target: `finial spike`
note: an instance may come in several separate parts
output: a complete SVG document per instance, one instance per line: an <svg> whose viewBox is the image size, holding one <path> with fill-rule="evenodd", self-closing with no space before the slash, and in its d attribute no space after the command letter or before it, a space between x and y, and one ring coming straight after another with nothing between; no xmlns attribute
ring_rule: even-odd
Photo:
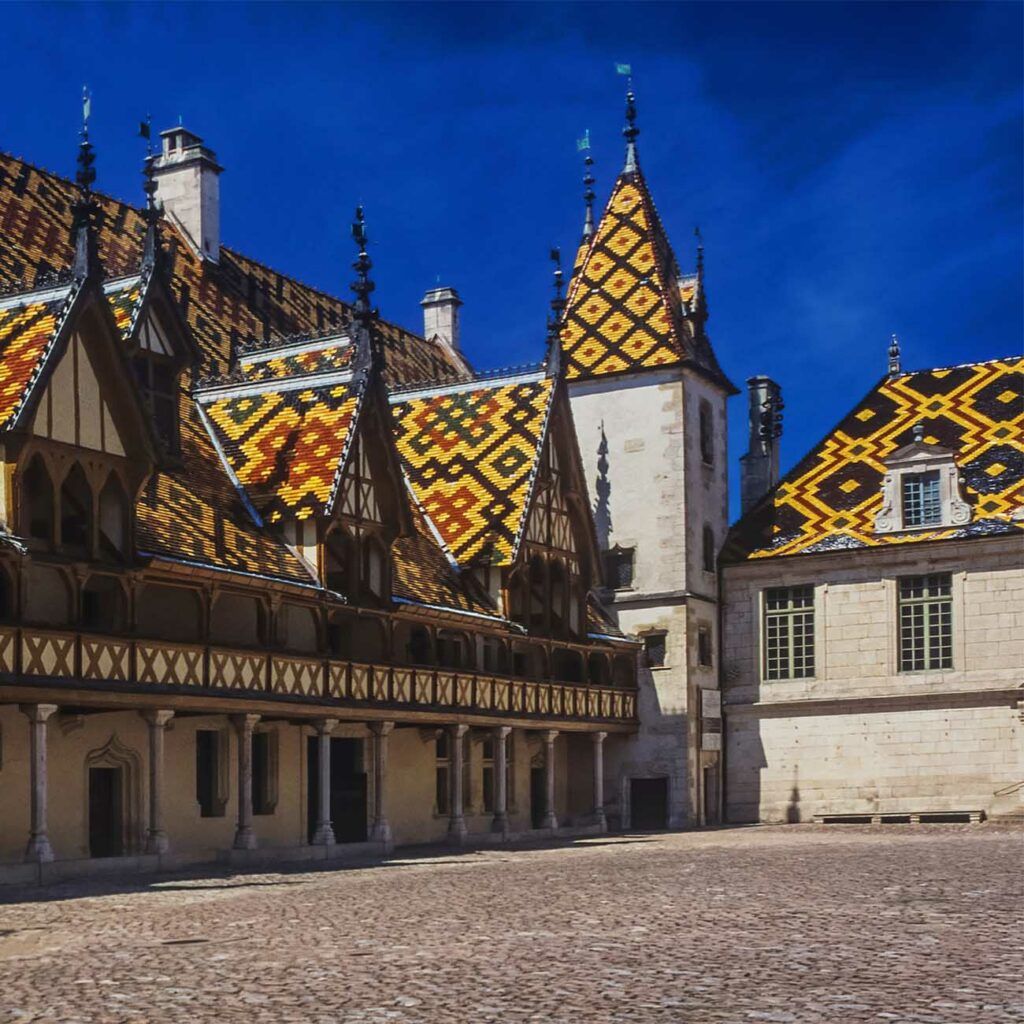
<svg viewBox="0 0 1024 1024"><path fill-rule="evenodd" d="M362 344L368 352L371 364L380 366L382 359L377 337L371 326L377 311L371 307L369 297L375 289L375 284L370 280L369 273L372 263L367 251L368 243L363 206L359 204L356 208L351 230L352 237L358 248L357 258L352 265L357 273L357 280L351 284L351 288L356 297L352 315L358 334L357 343Z"/></svg>
<svg viewBox="0 0 1024 1024"><path fill-rule="evenodd" d="M102 270L99 262L95 223L98 207L92 195L92 186L96 178L94 149L89 139L88 128L91 112L91 96L87 87L83 86L82 99L82 127L77 159L76 182L78 189L78 196L72 206L72 240L75 252L72 268L73 276L80 281L90 277L102 277Z"/></svg>
<svg viewBox="0 0 1024 1024"><path fill-rule="evenodd" d="M591 152L590 130L586 129L583 137L577 140L577 151L582 151L586 154L584 159L585 173L583 178L585 207L585 218L582 238L588 241L594 234L593 202L595 195L593 187L596 181L592 171L594 162Z"/></svg>
<svg viewBox="0 0 1024 1024"><path fill-rule="evenodd" d="M913 440L918 443L923 443L924 437L924 426L923 422L919 421L913 425Z"/></svg>
<svg viewBox="0 0 1024 1024"><path fill-rule="evenodd" d="M637 114L635 94L630 83L626 97L626 125L623 129L623 134L627 141L624 173L635 173L638 169L638 164L636 144L636 139L641 132L636 125Z"/></svg>
<svg viewBox="0 0 1024 1024"><path fill-rule="evenodd" d="M888 370L890 378L901 374L901 350L897 335L893 332L888 351Z"/></svg>

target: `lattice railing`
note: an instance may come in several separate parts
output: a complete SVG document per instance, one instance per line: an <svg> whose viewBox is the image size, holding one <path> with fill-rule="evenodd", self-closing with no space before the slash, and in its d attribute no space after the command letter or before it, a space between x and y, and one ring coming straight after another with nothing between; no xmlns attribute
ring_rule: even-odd
<svg viewBox="0 0 1024 1024"><path fill-rule="evenodd" d="M144 691L149 687L168 687L183 691L229 691L326 704L455 711L491 715L630 723L636 720L636 691L629 688L580 684L432 668L363 663L142 639L129 639L32 628L0 627L0 679L8 682L81 681L91 685L108 682Z"/></svg>

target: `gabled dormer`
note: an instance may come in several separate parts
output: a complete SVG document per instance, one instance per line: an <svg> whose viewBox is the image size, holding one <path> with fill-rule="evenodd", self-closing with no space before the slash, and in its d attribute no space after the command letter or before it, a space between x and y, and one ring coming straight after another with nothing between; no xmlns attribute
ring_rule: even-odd
<svg viewBox="0 0 1024 1024"><path fill-rule="evenodd" d="M883 506L874 521L874 533L883 534L966 525L971 520L971 506L963 499L960 476L953 451L924 436L924 424L919 423L914 426L914 440L896 451L884 461L886 471L882 482Z"/></svg>

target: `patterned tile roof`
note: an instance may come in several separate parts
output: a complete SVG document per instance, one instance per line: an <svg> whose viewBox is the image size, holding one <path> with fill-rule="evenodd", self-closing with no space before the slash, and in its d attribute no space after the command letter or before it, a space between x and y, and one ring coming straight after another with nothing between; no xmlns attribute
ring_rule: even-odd
<svg viewBox="0 0 1024 1024"><path fill-rule="evenodd" d="M116 325L121 334L122 340L126 341L131 337L142 301L144 290L143 278L136 276L106 283L104 290L113 313Z"/></svg>
<svg viewBox="0 0 1024 1024"><path fill-rule="evenodd" d="M356 348L346 340L318 346L307 346L303 352L290 353L284 347L280 351L247 356L239 360L239 370L243 379L254 382L288 378L293 376L336 372L350 368Z"/></svg>
<svg viewBox="0 0 1024 1024"><path fill-rule="evenodd" d="M349 305L271 269L225 246L216 265L200 259L170 222L164 226L171 290L200 350L199 378L226 372L235 348L246 342L341 333L349 319ZM308 572L283 544L248 520L236 489L223 468L191 398L183 386L181 397L181 470L157 475L139 504L140 548L149 552L223 569L308 582ZM350 416L346 397L330 393L318 402L306 402L298 391L269 410L271 399L246 419L238 408L223 410L223 421L238 430L230 416L241 416L249 433L239 436L239 467L251 476L254 493L268 493L274 510L286 506L309 509L329 490L328 469ZM0 290L41 288L53 275L66 272L72 263L71 206L76 190L71 182L0 152ZM99 250L115 320L122 331L129 329L141 298L130 282L138 281L146 225L137 208L97 194ZM0 423L6 423L17 410L52 341L61 304L54 302L17 313L5 307L0 317ZM439 343L421 339L394 325L380 324L389 384L465 378L468 368ZM270 361L250 371L252 379L264 380L313 369L302 359ZM298 425L301 449L272 468L269 460L288 425ZM348 368L352 353L340 346L320 357L333 372ZM300 467L310 467L307 480L299 480Z"/></svg>
<svg viewBox="0 0 1024 1024"><path fill-rule="evenodd" d="M256 506L271 523L290 516L302 519L325 511L331 504L349 444L359 402L359 390L349 381L314 387L302 385L301 379L277 390L249 390L200 403L214 431L217 444L236 479Z"/></svg>
<svg viewBox="0 0 1024 1024"><path fill-rule="evenodd" d="M414 530L396 541L392 548L393 561L392 588L394 596L400 600L477 615L499 617L499 612L473 583L471 577L459 573L451 564L431 534L422 511L412 502Z"/></svg>
<svg viewBox="0 0 1024 1024"><path fill-rule="evenodd" d="M541 451L553 392L553 380L534 375L514 382L481 382L393 398L397 445L415 495L456 561L462 566L477 562L504 565L511 564L523 524L531 487Z"/></svg>
<svg viewBox="0 0 1024 1024"><path fill-rule="evenodd" d="M0 430L11 426L24 404L56 340L60 324L74 295L74 288L69 285L61 288L26 296L15 305L10 301L0 304Z"/></svg>
<svg viewBox="0 0 1024 1024"><path fill-rule="evenodd" d="M846 417L781 480L774 490L732 528L726 556L758 558L1009 532L1024 526L1024 520L1010 518L1024 508L1024 358L1014 358L903 374L881 381ZM872 525L882 503L881 487L887 458L913 440L913 426L919 422L924 426L924 441L950 449L959 468L966 499L973 509L972 521L966 527L876 534Z"/></svg>
<svg viewBox="0 0 1024 1024"><path fill-rule="evenodd" d="M641 173L620 174L587 252L579 259L569 288L562 337L567 378L604 375L675 363L687 356L681 325L682 312L677 282L680 273Z"/></svg>

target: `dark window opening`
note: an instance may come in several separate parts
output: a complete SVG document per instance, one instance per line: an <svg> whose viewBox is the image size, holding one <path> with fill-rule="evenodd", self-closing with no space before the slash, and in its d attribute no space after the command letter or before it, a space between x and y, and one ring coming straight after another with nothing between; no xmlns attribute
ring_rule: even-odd
<svg viewBox="0 0 1024 1024"><path fill-rule="evenodd" d="M427 629L416 625L410 632L407 648L407 656L409 664L420 665L429 665L433 663L431 638Z"/></svg>
<svg viewBox="0 0 1024 1024"><path fill-rule="evenodd" d="M711 666L713 662L712 637L710 628L705 626L698 627L698 661L701 666Z"/></svg>
<svg viewBox="0 0 1024 1024"><path fill-rule="evenodd" d="M644 635L643 641L647 664L651 667L663 667L666 662L666 642L667 634L662 633Z"/></svg>
<svg viewBox="0 0 1024 1024"><path fill-rule="evenodd" d="M588 661L588 670L589 680L592 684L601 685L608 685L611 681L611 671L608 658L604 654L590 654Z"/></svg>
<svg viewBox="0 0 1024 1024"><path fill-rule="evenodd" d="M563 649L556 649L552 655L552 674L555 679L567 682L579 683L583 682L583 658L579 652Z"/></svg>
<svg viewBox="0 0 1024 1024"><path fill-rule="evenodd" d="M617 546L604 553L605 574L607 586L612 589L623 589L632 587L634 578L635 548L621 548Z"/></svg>
<svg viewBox="0 0 1024 1024"><path fill-rule="evenodd" d="M351 597L357 582L356 543L347 530L342 528L334 531L328 536L325 545L325 585L329 590Z"/></svg>
<svg viewBox="0 0 1024 1024"><path fill-rule="evenodd" d="M92 493L84 473L79 465L75 463L61 486L61 542L63 547L76 554L86 555L90 552L92 536Z"/></svg>
<svg viewBox="0 0 1024 1024"><path fill-rule="evenodd" d="M21 478L22 524L22 532L27 539L47 545L52 543L55 514L53 484L42 457L38 455L33 459Z"/></svg>
<svg viewBox="0 0 1024 1024"><path fill-rule="evenodd" d="M133 360L133 371L144 401L150 412L155 432L159 440L167 451L174 452L178 451L178 396L177 377L173 361L167 357L144 349Z"/></svg>
<svg viewBox="0 0 1024 1024"><path fill-rule="evenodd" d="M124 627L124 592L116 579L108 576L90 577L82 591L82 625L85 629L111 633L121 631Z"/></svg>
<svg viewBox="0 0 1024 1024"><path fill-rule="evenodd" d="M713 415L710 403L702 399L699 410L699 438L701 458L704 464L713 466L714 460Z"/></svg>
<svg viewBox="0 0 1024 1024"><path fill-rule="evenodd" d="M714 573L716 568L716 547L714 531L710 525L705 525L703 529L702 548L702 564L704 572Z"/></svg>
<svg viewBox="0 0 1024 1024"><path fill-rule="evenodd" d="M446 732L438 733L435 743L435 806L438 814L448 814L450 806L450 753L449 738Z"/></svg>
<svg viewBox="0 0 1024 1024"><path fill-rule="evenodd" d="M447 668L460 669L466 666L465 650L466 650L464 638L460 636L441 633L437 641L437 664Z"/></svg>

